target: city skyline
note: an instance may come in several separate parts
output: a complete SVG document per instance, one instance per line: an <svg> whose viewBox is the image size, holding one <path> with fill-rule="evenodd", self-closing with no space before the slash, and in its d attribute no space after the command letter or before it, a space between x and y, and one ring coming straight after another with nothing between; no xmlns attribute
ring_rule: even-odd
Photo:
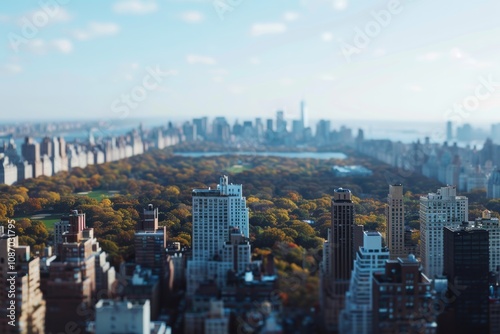
<svg viewBox="0 0 500 334"><path fill-rule="evenodd" d="M471 3L412 1L377 1L368 5L345 0L303 0L291 2L280 1L272 6L246 1L148 1L130 0L88 4L55 0L29 4L9 2L0 15L0 32L5 38L0 64L3 111L0 115L4 120L51 119L70 118L79 119L123 119L145 117L195 117L201 114L216 116L253 115L266 118L283 108L286 117L299 118L299 100L306 99L310 119L346 119L417 120L467 122L497 122L493 112L500 104L500 95L497 91L498 68L494 61L499 51L494 44L498 25L494 16L499 4L492 1ZM127 100L126 96L136 92L137 99Z"/></svg>

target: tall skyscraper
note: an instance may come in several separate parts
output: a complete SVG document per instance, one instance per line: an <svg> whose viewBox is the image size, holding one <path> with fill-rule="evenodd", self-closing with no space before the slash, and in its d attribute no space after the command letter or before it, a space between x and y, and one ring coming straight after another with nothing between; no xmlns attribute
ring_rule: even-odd
<svg viewBox="0 0 500 334"><path fill-rule="evenodd" d="M431 284L431 280L422 273L420 264L412 254L405 258L401 258L387 261L385 265L385 273L373 273L373 285L372 289L373 299L373 333L382 334L417 333L432 334L436 333L436 316L432 305L434 298Z"/></svg>
<svg viewBox="0 0 500 334"><path fill-rule="evenodd" d="M468 198L464 196L456 196L456 186L446 186L437 190L437 193L429 193L428 195L420 197L420 226L421 232L420 236L421 244L421 256L424 272L430 279L443 274L443 227L457 227L463 222L468 220Z"/></svg>
<svg viewBox="0 0 500 334"><path fill-rule="evenodd" d="M404 224L405 220L405 213L403 201L403 186L400 184L389 185L388 205L386 208L387 230L386 234L388 247L391 255L391 259L396 259L399 257L405 257L405 244L404 240L405 234L405 228Z"/></svg>
<svg viewBox="0 0 500 334"><path fill-rule="evenodd" d="M446 125L446 139L447 141L451 141L453 138L453 125L451 121L448 121Z"/></svg>
<svg viewBox="0 0 500 334"><path fill-rule="evenodd" d="M355 250L354 249L354 204L352 200L352 192L347 189L339 188L334 191L332 202L332 223L330 231L328 246L330 248L329 252L330 265L328 266L330 271L323 280L323 289L322 294L325 294L324 299L324 325L328 331L338 331L338 320L340 311L344 308L345 294L348 290L353 266Z"/></svg>
<svg viewBox="0 0 500 334"><path fill-rule="evenodd" d="M334 191L334 196L332 200L332 224L331 228L332 238L332 242L331 247L333 247L331 252L332 264L332 270L333 278L341 281L350 279L355 254L353 238L354 220L354 204L352 200L352 195L351 190L339 188Z"/></svg>
<svg viewBox="0 0 500 334"><path fill-rule="evenodd" d="M249 233L249 216L245 198L242 193L242 185L229 184L227 176L221 176L216 189L194 189L192 193L192 215L193 219L192 260L188 262L188 295L192 296L201 282L210 279L216 280L220 286L224 285L228 270L240 271L244 263L250 263L250 245L248 241ZM235 239L235 233L242 237L237 247L229 247ZM223 259L231 258L226 252L229 252L238 260L239 264L235 265L233 260L228 262Z"/></svg>
<svg viewBox="0 0 500 334"><path fill-rule="evenodd" d="M372 333L372 276L374 272L383 272L384 270L386 261L389 260L389 250L382 246L382 235L378 232L364 232L364 237L363 246L358 249L350 283L349 290L346 294L345 301L345 307L340 314L339 321L339 333L352 334L365 334Z"/></svg>
<svg viewBox="0 0 500 334"><path fill-rule="evenodd" d="M301 121L303 129L307 128L308 126L308 122L307 118L308 118L307 112L307 108L306 104L304 100L302 100L300 104L300 113Z"/></svg>
<svg viewBox="0 0 500 334"><path fill-rule="evenodd" d="M449 227L444 228L444 273L448 280L448 294L450 302L448 303L446 312L450 316L445 318L449 320L444 326L446 331L459 334L472 333L485 334L489 333L489 244L488 231L480 228L471 228L466 226L457 228Z"/></svg>
<svg viewBox="0 0 500 334"><path fill-rule="evenodd" d="M287 123L285 119L284 118L284 112L280 110L281 111L277 111L276 116L276 132L279 134L285 133L287 130Z"/></svg>

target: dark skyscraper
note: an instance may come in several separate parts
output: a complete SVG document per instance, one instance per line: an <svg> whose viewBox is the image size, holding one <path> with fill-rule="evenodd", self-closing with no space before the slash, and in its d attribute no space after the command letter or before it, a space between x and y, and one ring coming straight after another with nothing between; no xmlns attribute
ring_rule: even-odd
<svg viewBox="0 0 500 334"><path fill-rule="evenodd" d="M354 205L352 199L351 190L339 188L334 191L334 195L332 201L332 223L330 231L329 241L325 247L329 247L330 269L325 274L322 294L325 294L324 313L325 327L329 330L338 331L338 318L340 311L344 308L345 298L345 294L348 289L352 270L355 253L354 246Z"/></svg>
<svg viewBox="0 0 500 334"><path fill-rule="evenodd" d="M489 274L489 238L488 231L481 228L472 228L462 227L458 228L444 227L444 272L448 280L448 293L449 301L446 311L445 322L439 321L439 331L443 333L451 331L455 333L489 333L489 286L488 282Z"/></svg>
<svg viewBox="0 0 500 334"><path fill-rule="evenodd" d="M352 199L351 190L339 188L334 191L334 196L332 200L332 226L331 230L332 236L332 263L333 279L338 280L349 280L350 278L353 267L354 255L355 254L353 241L354 219L354 205Z"/></svg>

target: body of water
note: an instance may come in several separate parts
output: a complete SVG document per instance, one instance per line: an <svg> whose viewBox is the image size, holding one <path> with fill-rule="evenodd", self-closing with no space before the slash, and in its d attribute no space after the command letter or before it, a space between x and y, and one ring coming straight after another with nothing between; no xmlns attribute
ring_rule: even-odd
<svg viewBox="0 0 500 334"><path fill-rule="evenodd" d="M226 156L226 155L247 156L269 156L289 158L300 158L323 159L346 159L347 157L344 153L338 152L174 152L175 155L187 157L192 157L196 158L201 157Z"/></svg>

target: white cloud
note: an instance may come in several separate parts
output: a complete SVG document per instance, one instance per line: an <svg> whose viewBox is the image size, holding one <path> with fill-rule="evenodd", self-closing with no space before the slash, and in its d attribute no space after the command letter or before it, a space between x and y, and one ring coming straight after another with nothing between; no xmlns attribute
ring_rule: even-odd
<svg viewBox="0 0 500 334"><path fill-rule="evenodd" d="M332 41L333 37L333 34L329 32L323 32L321 35L321 39L326 42L328 42Z"/></svg>
<svg viewBox="0 0 500 334"><path fill-rule="evenodd" d="M284 15L284 19L287 21L294 21L298 19L299 18L299 14L295 12L285 12Z"/></svg>
<svg viewBox="0 0 500 334"><path fill-rule="evenodd" d="M346 0L300 0L301 7L302 6L313 11L322 10L327 8L329 9L333 8L334 10L339 11L345 10L348 6L350 1Z"/></svg>
<svg viewBox="0 0 500 334"><path fill-rule="evenodd" d="M54 22L67 22L71 20L73 18L65 8L59 7L55 14L56 15L51 16L50 20L51 20Z"/></svg>
<svg viewBox="0 0 500 334"><path fill-rule="evenodd" d="M462 50L457 47L456 47L450 50L450 57L454 60L461 63L466 66L474 68L487 68L492 66L493 64L492 63L479 60L474 57L466 52Z"/></svg>
<svg viewBox="0 0 500 334"><path fill-rule="evenodd" d="M32 39L27 41L26 46L28 51L32 53L40 55L46 53L48 49L47 47L47 43L43 39L35 38L37 39Z"/></svg>
<svg viewBox="0 0 500 334"><path fill-rule="evenodd" d="M226 69L222 68L219 68L211 70L209 72L214 75L217 76L223 76L228 74L230 72Z"/></svg>
<svg viewBox="0 0 500 334"><path fill-rule="evenodd" d="M284 86L288 86L293 85L295 81L293 79L285 77L285 78L280 79L280 84Z"/></svg>
<svg viewBox="0 0 500 334"><path fill-rule="evenodd" d="M417 92L421 92L423 89L420 85L416 84L412 84L408 86L408 88L410 91Z"/></svg>
<svg viewBox="0 0 500 334"><path fill-rule="evenodd" d="M0 23L9 23L11 19L8 15L2 14L0 14Z"/></svg>
<svg viewBox="0 0 500 334"><path fill-rule="evenodd" d="M336 78L333 76L329 74L321 74L319 77L320 80L325 81L335 81Z"/></svg>
<svg viewBox="0 0 500 334"><path fill-rule="evenodd" d="M204 20L204 16L201 12L195 11L189 11L181 14L181 18L184 22L189 23L198 23Z"/></svg>
<svg viewBox="0 0 500 334"><path fill-rule="evenodd" d="M254 57L250 58L250 63L253 65L259 65L261 64L261 60L257 57Z"/></svg>
<svg viewBox="0 0 500 334"><path fill-rule="evenodd" d="M220 76L216 76L212 78L215 83L220 83L224 82L224 78Z"/></svg>
<svg viewBox="0 0 500 334"><path fill-rule="evenodd" d="M63 53L71 53L73 50L73 46L71 41L67 39L55 39L57 40L53 40L51 44L59 51Z"/></svg>
<svg viewBox="0 0 500 334"><path fill-rule="evenodd" d="M214 65L216 64L216 60L214 58L206 56L191 54L190 54L186 56L186 61L190 64L197 64Z"/></svg>
<svg viewBox="0 0 500 334"><path fill-rule="evenodd" d="M70 39L55 39L48 41L41 39L32 39L27 42L26 47L27 51L37 55L43 55L53 50L63 53L67 54L73 51L73 45Z"/></svg>
<svg viewBox="0 0 500 334"><path fill-rule="evenodd" d="M432 51L433 52L430 52L417 56L417 60L419 61L426 62L431 62L437 60L441 58L441 53Z"/></svg>
<svg viewBox="0 0 500 334"><path fill-rule="evenodd" d="M346 9L348 5L348 1L346 0L333 0L333 5L334 9L340 11Z"/></svg>
<svg viewBox="0 0 500 334"><path fill-rule="evenodd" d="M251 31L251 35L254 36L259 36L269 34L277 34L284 33L287 29L286 25L282 23L257 23L252 26Z"/></svg>
<svg viewBox="0 0 500 334"><path fill-rule="evenodd" d="M156 12L158 9L157 3L154 1L129 0L128 0L125 0L117 2L112 6L114 11L119 14L134 14L141 15Z"/></svg>
<svg viewBox="0 0 500 334"><path fill-rule="evenodd" d="M56 23L69 22L72 18L72 17L67 10L59 5L55 5L53 11L51 6L51 11L47 11L42 8L26 13L17 20L19 26L22 26L26 24L25 22L28 21L37 26L42 27Z"/></svg>
<svg viewBox="0 0 500 334"><path fill-rule="evenodd" d="M238 95L244 92L244 88L240 86L234 85L227 87L228 91L233 94Z"/></svg>
<svg viewBox="0 0 500 334"><path fill-rule="evenodd" d="M387 52L386 51L386 50L382 48L378 48L374 50L373 55L373 56L378 57L385 56Z"/></svg>
<svg viewBox="0 0 500 334"><path fill-rule="evenodd" d="M7 72L13 74L19 73L22 72L23 69L22 68L20 65L11 63L8 63L3 65L3 72Z"/></svg>
<svg viewBox="0 0 500 334"><path fill-rule="evenodd" d="M73 35L76 39L81 40L87 40L99 37L110 36L117 34L121 28L117 24L113 23L104 23L92 22L88 24L87 29L74 31Z"/></svg>

